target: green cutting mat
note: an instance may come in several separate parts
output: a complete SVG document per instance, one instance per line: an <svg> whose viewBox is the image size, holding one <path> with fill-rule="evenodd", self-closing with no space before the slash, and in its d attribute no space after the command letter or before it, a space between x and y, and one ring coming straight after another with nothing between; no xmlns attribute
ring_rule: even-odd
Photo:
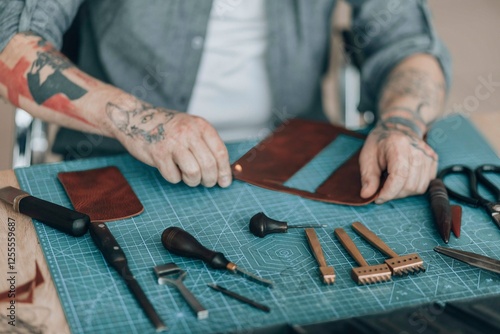
<svg viewBox="0 0 500 334"><path fill-rule="evenodd" d="M111 165L117 165L130 183L145 207L145 212L137 217L107 224L127 255L133 273L172 333L203 333L239 331L280 323L302 324L361 315L431 301L442 301L500 293L500 276L465 265L435 253L433 247L442 243L434 227L425 197L421 196L394 201L386 204L355 207L326 204L266 190L237 181L228 189L189 188L183 185L172 185L163 180L157 171L126 155L114 157L35 166L15 171L22 188L36 196L67 206L71 204L56 177L57 172L88 169ZM72 333L153 333L154 329L116 272L108 267L89 236L75 239L35 221L35 226ZM344 226L360 248L369 263L380 263L384 258L355 235L348 225L355 221L362 221L400 254L418 252L425 261L427 273L395 279L391 282L367 286L358 286L350 279L349 272L355 264L333 236L333 228ZM456 162L475 166L482 163L500 164L500 160L465 118L456 116L436 123L428 139L440 155L440 168ZM160 241L161 232L169 226L179 226L193 234L207 247L222 252L241 267L275 282L275 289L265 288L228 272L211 270L200 261L181 258L166 251ZM329 227L317 230L328 264L334 266L337 276L335 285L326 286L320 282L316 263L311 254L302 230L291 230L288 234L271 235L261 240L248 232L249 217L262 210L271 217L291 223L324 223ZM493 257L500 255L500 232L483 210L464 207L461 239L452 238L449 245ZM198 321L175 289L157 284L152 267L166 262L175 262L189 273L185 283L210 312L209 319ZM205 284L214 282L268 305L273 310L266 314L211 290ZM248 143L228 147L233 161L250 147ZM301 173L302 184L318 183L317 176L326 174L322 172ZM320 161L313 162L314 170L328 168L330 156L323 154ZM461 189L458 178L453 178L456 189ZM494 180L500 185L500 177Z"/></svg>

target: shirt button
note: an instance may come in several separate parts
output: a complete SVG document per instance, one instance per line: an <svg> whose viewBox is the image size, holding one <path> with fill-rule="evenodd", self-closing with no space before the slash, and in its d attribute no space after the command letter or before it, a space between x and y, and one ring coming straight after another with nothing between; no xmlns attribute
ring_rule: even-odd
<svg viewBox="0 0 500 334"><path fill-rule="evenodd" d="M196 36L192 39L191 44L191 45L194 50L198 50L202 48L203 47L203 43L204 39L202 36Z"/></svg>

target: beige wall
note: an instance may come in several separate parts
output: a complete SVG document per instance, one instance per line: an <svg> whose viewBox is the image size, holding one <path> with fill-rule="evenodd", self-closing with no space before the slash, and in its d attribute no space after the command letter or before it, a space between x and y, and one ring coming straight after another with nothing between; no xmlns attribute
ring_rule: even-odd
<svg viewBox="0 0 500 334"><path fill-rule="evenodd" d="M11 104L6 103L4 99L0 99L0 119L1 117L0 126L0 170L12 168L12 149L14 141L14 108Z"/></svg>
<svg viewBox="0 0 500 334"><path fill-rule="evenodd" d="M489 92L482 87L482 80L491 80L500 84L500 21L500 0L428 0L433 15L435 28L448 47L453 58L453 81L446 108L446 112L463 108L467 114L479 112L500 112L500 87L495 87L495 91ZM325 103L325 108L334 122L342 122L337 101L335 80L338 74L337 69L339 60L342 56L337 48L333 46L332 59L332 65L329 75L325 80L324 91L328 97ZM341 1L335 16L341 19L341 26L346 26L347 5ZM476 97L478 89L479 95L480 99ZM336 25L339 20L334 20Z"/></svg>
<svg viewBox="0 0 500 334"><path fill-rule="evenodd" d="M500 111L500 87L496 87L489 97L486 97L486 88L478 88L482 85L480 80L485 79L491 76L492 80L500 84L500 24L500 0L428 0L432 10L436 29L449 48L453 58L454 79L449 98L448 110L455 109L461 105L468 104L466 111L475 112ZM477 100L475 97L477 88L479 92Z"/></svg>

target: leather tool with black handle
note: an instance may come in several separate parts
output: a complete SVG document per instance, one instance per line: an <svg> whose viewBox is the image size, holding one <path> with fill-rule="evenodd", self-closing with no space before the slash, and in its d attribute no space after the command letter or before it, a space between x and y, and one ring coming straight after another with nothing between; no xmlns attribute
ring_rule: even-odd
<svg viewBox="0 0 500 334"><path fill-rule="evenodd" d="M72 210L54 203L43 200L33 196L28 193L13 187L9 186L0 189L0 199L13 206L14 211L24 214L62 232L72 236L78 237L84 235L87 231L90 223L90 219L88 215L77 211Z"/></svg>
<svg viewBox="0 0 500 334"><path fill-rule="evenodd" d="M92 223L90 226L90 234L94 242L108 264L116 270L125 281L127 286L138 302L143 310L155 327L157 332L168 329L167 328L148 299L144 292L131 272L129 268L125 254L107 226L103 223Z"/></svg>
<svg viewBox="0 0 500 334"><path fill-rule="evenodd" d="M194 258L202 260L214 269L224 269L234 273L238 273L250 280L268 287L273 287L273 283L266 279L257 276L239 268L236 264L231 262L221 253L210 250L205 247L193 236L186 231L178 227L169 227L162 232L161 240L163 245L166 249L174 254L190 258Z"/></svg>

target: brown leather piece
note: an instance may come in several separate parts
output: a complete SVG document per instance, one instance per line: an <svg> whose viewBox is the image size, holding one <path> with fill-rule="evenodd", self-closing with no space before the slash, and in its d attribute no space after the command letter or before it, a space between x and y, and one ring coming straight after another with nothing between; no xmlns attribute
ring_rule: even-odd
<svg viewBox="0 0 500 334"><path fill-rule="evenodd" d="M461 225L462 211L462 207L459 205L451 205L452 225L452 230L455 236L458 238L460 237Z"/></svg>
<svg viewBox="0 0 500 334"><path fill-rule="evenodd" d="M360 198L361 180L359 164L359 150L355 153L342 165L335 171L313 192L288 187L283 184L309 162L320 152L340 135L344 135L357 138L364 139L363 135L329 123L292 119L280 126L269 136L244 155L232 165L234 178L264 188L297 195L310 199L332 203L351 205L363 205L372 202L377 196L378 192L369 198Z"/></svg>
<svg viewBox="0 0 500 334"><path fill-rule="evenodd" d="M89 170L58 173L58 179L62 184L75 209L90 216L92 222L106 222L128 218L139 214L143 212L144 208L131 187L118 168L113 166Z"/></svg>

